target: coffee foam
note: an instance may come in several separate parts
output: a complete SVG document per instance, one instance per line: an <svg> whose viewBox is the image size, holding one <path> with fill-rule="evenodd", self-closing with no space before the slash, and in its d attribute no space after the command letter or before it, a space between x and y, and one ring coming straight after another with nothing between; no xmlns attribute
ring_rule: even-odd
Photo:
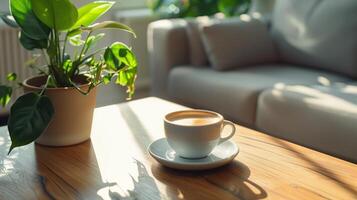
<svg viewBox="0 0 357 200"><path fill-rule="evenodd" d="M173 113L172 113L166 116L167 120L174 124L186 126L198 126L207 125L219 122L222 118L218 115L207 111L181 111Z"/></svg>

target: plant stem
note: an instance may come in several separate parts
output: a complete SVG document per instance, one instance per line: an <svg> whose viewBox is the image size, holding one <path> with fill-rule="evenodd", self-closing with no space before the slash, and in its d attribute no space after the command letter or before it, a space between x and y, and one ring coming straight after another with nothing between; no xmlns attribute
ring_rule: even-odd
<svg viewBox="0 0 357 200"><path fill-rule="evenodd" d="M87 91L84 91L79 87L71 80L69 80L72 86L76 88L78 92L79 90L79 92L84 95L88 95L91 90L96 86L91 82Z"/></svg>
<svg viewBox="0 0 357 200"><path fill-rule="evenodd" d="M61 51L59 37L59 32L56 30L54 31L55 35L55 42L57 50L57 65L60 69L60 65L61 67L62 65Z"/></svg>
<svg viewBox="0 0 357 200"><path fill-rule="evenodd" d="M104 64L102 63L98 63L100 64L97 64L96 68L97 70L95 76L94 83L97 83L99 81L102 70L102 68Z"/></svg>
<svg viewBox="0 0 357 200"><path fill-rule="evenodd" d="M63 63L65 60L64 59L66 51L66 47L68 38L68 32L65 37L64 42L62 55Z"/></svg>
<svg viewBox="0 0 357 200"><path fill-rule="evenodd" d="M45 49L41 49L42 51L42 53L45 58L46 64L49 65L50 65L50 61L47 54L46 55Z"/></svg>
<svg viewBox="0 0 357 200"><path fill-rule="evenodd" d="M51 75L48 75L47 78L46 82L40 93L40 96L42 96L47 88L49 83L50 78L51 80Z"/></svg>
<svg viewBox="0 0 357 200"><path fill-rule="evenodd" d="M80 66L83 62L84 61L88 59L101 51L105 50L107 48L102 48L100 49L99 49L94 52L83 59L79 62L79 64Z"/></svg>
<svg viewBox="0 0 357 200"><path fill-rule="evenodd" d="M82 56L84 52L85 48L89 38L92 33L92 31L90 31L87 36L84 44L80 53L79 57L79 61L83 60L82 59Z"/></svg>

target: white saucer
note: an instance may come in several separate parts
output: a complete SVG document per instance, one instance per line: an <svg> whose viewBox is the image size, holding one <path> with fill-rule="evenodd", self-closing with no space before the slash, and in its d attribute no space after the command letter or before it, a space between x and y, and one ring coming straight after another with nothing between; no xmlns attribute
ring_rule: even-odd
<svg viewBox="0 0 357 200"><path fill-rule="evenodd" d="M187 170L205 170L219 167L229 163L234 159L239 152L238 146L234 143L230 141L227 141L217 146L210 155L204 158L198 159L186 159L181 157L176 154L174 150L172 150L167 141L166 138L162 138L155 141L149 146L148 150L151 156L164 166L176 169Z"/></svg>

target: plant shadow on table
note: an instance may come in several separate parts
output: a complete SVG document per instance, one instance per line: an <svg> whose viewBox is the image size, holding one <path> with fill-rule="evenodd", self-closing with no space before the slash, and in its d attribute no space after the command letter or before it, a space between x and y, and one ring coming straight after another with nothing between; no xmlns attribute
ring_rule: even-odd
<svg viewBox="0 0 357 200"><path fill-rule="evenodd" d="M148 199L157 200L161 200L160 193L154 179L149 175L147 170L143 163L133 158L133 162L137 169L137 176L135 176L128 174L131 178L133 186L134 185L133 189L121 188L118 183L105 181L105 177L102 177L102 171L106 166L99 166L98 160L97 160L91 140L72 147L59 148L47 147L39 145L36 145L36 156L38 159L38 168L44 177L48 176L48 173L53 173L50 180L43 180L43 189L51 199L97 199L120 200L129 200L133 199L138 200L143 200ZM56 166L55 162L51 162L52 157L57 157L61 155L55 155L60 153L63 158L69 158L61 160L61 166ZM51 195L53 190L57 190L56 194L71 194L68 196L54 197ZM72 152L80 152L77 156ZM66 173L71 170L73 173ZM62 193L58 191L62 189ZM77 148L75 151L73 148Z"/></svg>
<svg viewBox="0 0 357 200"><path fill-rule="evenodd" d="M94 199L102 199L97 193L98 190L115 185L117 183L111 183L103 182L100 170L94 150L91 140L89 140L80 144L66 147L49 147L36 144L35 147L35 155L37 170L42 178L41 185L41 189L49 199Z"/></svg>
<svg viewBox="0 0 357 200"><path fill-rule="evenodd" d="M137 180L135 180L135 178L131 176L134 187L132 190L127 190L126 193L122 194L119 193L111 190L109 190L109 196L114 200L148 200L146 199L153 200L162 200L161 195L159 190L155 182L154 178L151 177L148 172L144 164L139 161L135 159L133 160L135 161L137 166L138 174Z"/></svg>
<svg viewBox="0 0 357 200"><path fill-rule="evenodd" d="M8 200L13 199L36 199L37 195L36 193L41 193L41 191L36 191L36 188L41 188L43 177L39 174L35 172L36 166L36 162L34 156L34 149L33 145L29 145L19 148L18 148L11 152L11 154L7 155L11 144L11 141L9 136L7 130L0 128L0 170L0 199L4 199Z"/></svg>
<svg viewBox="0 0 357 200"><path fill-rule="evenodd" d="M151 170L155 178L169 186L167 189L167 193L177 193L170 195L175 195L179 197L183 197L188 200L192 196L197 198L195 191L199 191L202 185L196 187L197 186L190 182L195 182L199 179L203 179L205 184L211 188L209 192L221 191L230 194L227 194L230 198L235 197L238 199L250 199L248 200L262 199L267 197L266 191L261 187L249 179L250 171L246 165L238 161L233 161L233 162L225 166L216 169L200 171L184 171L171 169L157 164L152 166ZM174 181L180 179L185 179L185 181ZM171 189L176 187L176 191ZM202 184L201 180L200 184Z"/></svg>
<svg viewBox="0 0 357 200"><path fill-rule="evenodd" d="M49 147L36 144L32 144L16 149L9 155L6 155L11 144L9 135L0 129L0 199L89 199L128 200L132 199L141 200L158 200L163 199L153 177L149 175L147 168L139 159L132 158L131 168L130 172L116 173L120 168L113 168L106 157L98 157L103 155L95 151L104 152L107 147L93 141L89 140L80 144L66 147ZM118 182L107 180L108 175L116 177ZM128 179L122 182L121 177Z"/></svg>
<svg viewBox="0 0 357 200"><path fill-rule="evenodd" d="M63 181L57 176L52 180L47 179L46 175L51 172L47 169L45 164L47 164L51 161L46 162L43 158L39 163L38 156L42 157L43 151L37 154L37 145L32 144L17 148L8 155L7 154L11 144L10 138L6 130L6 133L0 135L0 192L0 199L54 199L56 198L52 195L53 189L63 192L62 188L57 187L57 188L52 185Z"/></svg>

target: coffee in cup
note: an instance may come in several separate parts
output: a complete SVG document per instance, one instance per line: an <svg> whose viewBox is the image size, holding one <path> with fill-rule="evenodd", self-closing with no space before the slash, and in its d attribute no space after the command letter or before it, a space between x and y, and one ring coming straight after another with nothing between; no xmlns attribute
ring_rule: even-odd
<svg viewBox="0 0 357 200"><path fill-rule="evenodd" d="M236 129L233 123L224 119L223 116L215 112L204 110L184 110L170 113L165 116L164 123L165 134L170 147L180 156L186 158L203 158L210 154L217 145L226 141L233 137ZM226 137L222 138L221 133L225 125L231 126L232 130L230 134Z"/></svg>

